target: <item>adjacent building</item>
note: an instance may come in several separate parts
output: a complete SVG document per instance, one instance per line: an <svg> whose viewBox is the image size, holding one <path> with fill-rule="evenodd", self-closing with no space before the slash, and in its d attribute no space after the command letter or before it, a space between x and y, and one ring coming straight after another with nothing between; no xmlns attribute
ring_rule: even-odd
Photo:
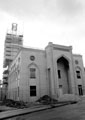
<svg viewBox="0 0 85 120"><path fill-rule="evenodd" d="M23 44L23 35L19 35L11 34L7 33L5 41L4 50L4 67L10 66L9 65L13 60L15 57L17 53L20 49Z"/></svg>
<svg viewBox="0 0 85 120"><path fill-rule="evenodd" d="M8 83L8 78L9 72L8 68L11 63L14 59L18 52L21 48L23 44L23 35L18 35L17 32L17 25L18 24L14 23L13 22L11 32L6 34L6 36L4 46L4 57L3 66L4 70L3 75L3 86L4 90L6 90Z"/></svg>
<svg viewBox="0 0 85 120"><path fill-rule="evenodd" d="M2 95L2 80L0 80L0 101L1 101L3 96Z"/></svg>
<svg viewBox="0 0 85 120"><path fill-rule="evenodd" d="M26 102L31 102L35 101L39 98L44 95L48 95L54 98L57 98L63 94L72 94L81 95L85 94L85 80L83 63L81 55L74 55L72 52L72 46L65 46L53 44L51 41L44 50L35 49L22 47L21 48L18 52L16 56L9 66L8 85L7 97L8 99L19 100Z"/></svg>

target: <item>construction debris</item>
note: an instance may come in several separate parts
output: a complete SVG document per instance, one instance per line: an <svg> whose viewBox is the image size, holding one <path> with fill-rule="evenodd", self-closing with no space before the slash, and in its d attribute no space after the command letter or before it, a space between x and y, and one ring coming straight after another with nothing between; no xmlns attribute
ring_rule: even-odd
<svg viewBox="0 0 85 120"><path fill-rule="evenodd" d="M45 95L41 97L36 101L34 102L29 103L31 102L16 101L10 99L6 99L1 102L0 101L0 105L4 106L3 105L10 107L18 108L19 109L31 107L35 106L44 105L51 105L53 108L54 104L60 104L67 103L74 104L72 103L77 103L78 101L74 99L71 99L71 96L70 99L65 99L70 97L67 97L67 95L64 95L64 97L62 96L60 100L60 98L58 99L51 98L50 96L46 95Z"/></svg>
<svg viewBox="0 0 85 120"><path fill-rule="evenodd" d="M5 99L7 100L2 101L2 105L6 105L6 106L18 108L22 108L26 107L25 103L22 101L16 101L9 99Z"/></svg>
<svg viewBox="0 0 85 120"><path fill-rule="evenodd" d="M43 95L45 96L39 97L41 98L36 101L39 102L43 104L55 104L59 101L55 99L54 99L47 95Z"/></svg>

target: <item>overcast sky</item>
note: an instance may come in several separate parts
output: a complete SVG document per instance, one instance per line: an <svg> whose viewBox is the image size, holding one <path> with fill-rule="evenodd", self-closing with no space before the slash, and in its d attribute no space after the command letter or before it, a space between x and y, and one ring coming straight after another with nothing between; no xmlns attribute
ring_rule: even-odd
<svg viewBox="0 0 85 120"><path fill-rule="evenodd" d="M24 35L24 45L27 46L44 49L48 42L53 42L54 44L69 45L67 46L72 45L73 47L73 53L75 53L83 55L84 64L85 66L85 43L84 45L85 37L85 0L0 0L0 59L0 79L2 79L3 65L3 60L4 46L4 42L7 30L11 28L11 23L14 22L18 23L18 31Z"/></svg>

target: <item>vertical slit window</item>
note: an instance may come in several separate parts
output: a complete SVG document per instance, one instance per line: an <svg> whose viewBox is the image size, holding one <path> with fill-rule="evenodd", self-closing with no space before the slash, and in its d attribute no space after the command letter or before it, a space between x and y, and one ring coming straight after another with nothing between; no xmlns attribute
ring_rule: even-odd
<svg viewBox="0 0 85 120"><path fill-rule="evenodd" d="M61 72L62 71L58 70L58 78L61 78Z"/></svg>

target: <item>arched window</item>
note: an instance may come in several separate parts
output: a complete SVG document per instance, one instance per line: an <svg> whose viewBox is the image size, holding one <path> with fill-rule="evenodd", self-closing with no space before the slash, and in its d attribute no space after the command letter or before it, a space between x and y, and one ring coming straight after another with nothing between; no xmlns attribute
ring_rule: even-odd
<svg viewBox="0 0 85 120"><path fill-rule="evenodd" d="M80 79L81 77L79 69L78 71L77 69L76 74L77 78Z"/></svg>
<svg viewBox="0 0 85 120"><path fill-rule="evenodd" d="M77 79L81 79L81 70L78 66L76 69L76 75Z"/></svg>
<svg viewBox="0 0 85 120"><path fill-rule="evenodd" d="M36 68L30 68L30 78L32 79L36 78Z"/></svg>

